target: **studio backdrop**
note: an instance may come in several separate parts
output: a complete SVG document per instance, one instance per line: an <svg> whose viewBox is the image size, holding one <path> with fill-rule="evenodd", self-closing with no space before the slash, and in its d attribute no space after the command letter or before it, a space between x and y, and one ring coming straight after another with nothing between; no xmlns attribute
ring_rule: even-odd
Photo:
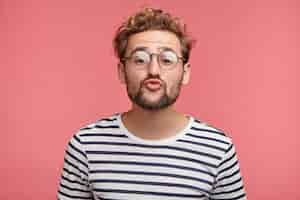
<svg viewBox="0 0 300 200"><path fill-rule="evenodd" d="M187 24L188 32L197 42L191 54L191 82L184 87L176 105L179 111L192 115L222 130L233 139L236 147L246 191L250 200L263 200L300 199L299 148L300 139L299 132L299 97L300 5L298 0L261 0L257 1L237 0L216 0L164 1L112 0L108 1L94 0L89 1L77 0L0 0L0 43L1 137L0 199L45 200L55 200L62 166L65 148L70 138L82 127L97 120L129 109L130 105L124 85L120 84L117 75L117 60L113 53L112 40L116 30L125 19L139 9L148 6L165 9L172 14L181 18Z"/></svg>

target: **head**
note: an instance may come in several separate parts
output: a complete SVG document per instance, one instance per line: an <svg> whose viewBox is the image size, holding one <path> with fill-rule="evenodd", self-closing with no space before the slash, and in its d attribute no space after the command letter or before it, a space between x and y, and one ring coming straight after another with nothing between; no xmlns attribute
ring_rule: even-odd
<svg viewBox="0 0 300 200"><path fill-rule="evenodd" d="M165 108L172 105L176 100L180 92L181 86L188 83L190 71L189 59L193 41L187 35L185 25L181 23L179 19L173 17L169 14L157 9L147 8L130 17L119 28L114 39L114 46L115 52L119 60L118 68L120 81L126 84L128 95L133 103L145 109L154 110ZM164 58L169 58L170 56L178 61L172 68L164 67ZM136 58L142 58L147 60L147 66L141 67L137 66Z"/></svg>

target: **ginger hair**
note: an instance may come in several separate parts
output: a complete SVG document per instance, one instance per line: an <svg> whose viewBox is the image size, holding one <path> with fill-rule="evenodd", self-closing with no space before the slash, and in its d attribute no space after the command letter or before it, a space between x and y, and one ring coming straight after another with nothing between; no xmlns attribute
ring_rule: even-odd
<svg viewBox="0 0 300 200"><path fill-rule="evenodd" d="M174 17L160 9L148 8L144 8L144 9L131 16L124 22L122 24L117 30L116 34L113 41L114 50L116 55L120 61L124 58L129 38L131 36L134 34L150 30L157 30L168 31L175 34L179 40L181 45L181 51L184 63L187 63L189 59L191 49L195 41L190 38L187 33L186 26L179 18Z"/></svg>

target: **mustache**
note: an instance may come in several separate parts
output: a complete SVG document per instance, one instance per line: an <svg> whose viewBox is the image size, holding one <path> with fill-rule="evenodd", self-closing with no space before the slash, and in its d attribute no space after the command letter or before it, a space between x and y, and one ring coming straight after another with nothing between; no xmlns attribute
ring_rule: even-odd
<svg viewBox="0 0 300 200"><path fill-rule="evenodd" d="M164 85L166 83L161 79L159 75L148 75L142 82L142 83L146 83L144 82L150 79L156 79L160 80Z"/></svg>

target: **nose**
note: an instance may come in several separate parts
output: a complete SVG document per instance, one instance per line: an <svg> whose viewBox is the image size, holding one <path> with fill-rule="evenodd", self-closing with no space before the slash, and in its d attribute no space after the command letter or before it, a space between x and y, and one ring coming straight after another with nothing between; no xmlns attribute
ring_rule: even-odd
<svg viewBox="0 0 300 200"><path fill-rule="evenodd" d="M151 60L149 64L148 69L149 74L156 75L160 73L160 66L158 62L157 55L153 54L151 56Z"/></svg>

